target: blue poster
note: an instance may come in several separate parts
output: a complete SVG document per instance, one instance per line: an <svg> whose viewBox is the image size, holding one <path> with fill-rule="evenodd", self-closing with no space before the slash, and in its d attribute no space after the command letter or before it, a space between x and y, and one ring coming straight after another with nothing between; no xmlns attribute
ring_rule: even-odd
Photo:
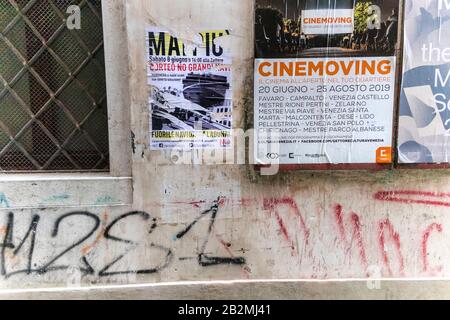
<svg viewBox="0 0 450 320"><path fill-rule="evenodd" d="M399 139L398 143L399 159L399 164L446 164L450 162L450 38L449 34L450 26L450 0L405 0L404 57L403 76L400 100Z"/></svg>

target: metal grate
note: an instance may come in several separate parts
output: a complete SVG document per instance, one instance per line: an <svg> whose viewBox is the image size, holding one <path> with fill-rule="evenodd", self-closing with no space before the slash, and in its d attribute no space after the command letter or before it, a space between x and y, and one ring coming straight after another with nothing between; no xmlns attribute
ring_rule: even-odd
<svg viewBox="0 0 450 320"><path fill-rule="evenodd" d="M0 171L104 171L109 169L108 119L107 113L101 8L101 0L0 0ZM67 17L66 10L71 5L78 5L81 10L81 29L69 30L65 21Z"/></svg>

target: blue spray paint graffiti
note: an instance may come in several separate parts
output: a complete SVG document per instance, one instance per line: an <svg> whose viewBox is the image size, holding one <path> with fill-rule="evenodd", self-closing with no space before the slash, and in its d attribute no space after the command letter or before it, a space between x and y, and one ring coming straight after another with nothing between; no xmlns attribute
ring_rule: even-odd
<svg viewBox="0 0 450 320"><path fill-rule="evenodd" d="M10 206L7 198L5 194L4 193L0 193L0 208L9 208Z"/></svg>
<svg viewBox="0 0 450 320"><path fill-rule="evenodd" d="M117 203L119 203L120 202L110 196L103 196L105 197L100 197L95 201L95 205L111 205Z"/></svg>
<svg viewBox="0 0 450 320"><path fill-rule="evenodd" d="M66 201L70 199L70 195L66 194L58 194L60 195L55 195L44 200L44 203L53 202L62 202Z"/></svg>

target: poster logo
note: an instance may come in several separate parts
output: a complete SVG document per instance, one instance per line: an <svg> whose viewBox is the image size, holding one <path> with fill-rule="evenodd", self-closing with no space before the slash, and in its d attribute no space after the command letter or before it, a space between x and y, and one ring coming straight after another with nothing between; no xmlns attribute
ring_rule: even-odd
<svg viewBox="0 0 450 320"><path fill-rule="evenodd" d="M390 147L382 147L378 149L376 153L376 162L379 164L388 164L392 163L392 148Z"/></svg>
<svg viewBox="0 0 450 320"><path fill-rule="evenodd" d="M321 10L304 10L302 13L302 32L307 35L316 34L338 34L353 33L354 29L354 11L351 9L337 9L333 10L323 9Z"/></svg>

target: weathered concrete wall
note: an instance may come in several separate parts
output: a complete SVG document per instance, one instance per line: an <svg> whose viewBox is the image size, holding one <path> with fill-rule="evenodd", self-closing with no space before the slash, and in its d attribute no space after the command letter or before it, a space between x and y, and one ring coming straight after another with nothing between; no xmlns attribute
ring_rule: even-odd
<svg viewBox="0 0 450 320"><path fill-rule="evenodd" d="M41 195L40 209L14 209L18 194L4 187L0 191L0 239L3 243L0 256L1 288L20 288L77 285L159 283L178 281L283 279L313 280L328 279L402 278L407 279L450 278L450 220L446 212L450 206L450 172L446 170L368 172L293 172L261 177L248 166L175 165L169 153L150 152L147 147L148 135L148 119L145 59L145 25L159 25L188 38L198 30L225 27L233 30L232 38L234 69L234 128L244 128L252 117L252 55L253 1L221 0L107 0L105 11L117 18L115 41L118 56L129 55L129 61L118 59L116 68L127 66L129 73L113 79L111 86L125 86L128 103L122 107L131 109L131 129L133 133L133 204L129 206L113 206L114 201L107 192L97 203L77 200L83 207L64 208L64 202L77 195L51 192ZM112 152L132 153L131 140L129 144ZM45 198L51 199L51 205L45 205ZM25 198L31 188L22 191Z"/></svg>
<svg viewBox="0 0 450 320"><path fill-rule="evenodd" d="M144 212L135 212L125 208L93 208L61 209L2 211L2 235L3 245L1 267L6 276L1 283L2 287L40 286L76 284L80 276L83 283L126 283L203 280L270 279L335 279L375 277L410 278L449 277L449 258L450 225L447 217L450 195L441 192L450 189L446 178L429 171L411 178L411 173L394 174L387 178L385 174L363 173L350 175L288 174L266 181L252 182L246 177L215 177L211 171L211 178L193 177L185 181L180 173L167 174L162 181L170 181L157 195L148 194L149 203ZM220 183L230 183L230 187L222 188ZM34 241L33 255L30 259L31 245ZM198 223L188 230L189 226L198 219ZM187 196L183 190L193 190Z"/></svg>

